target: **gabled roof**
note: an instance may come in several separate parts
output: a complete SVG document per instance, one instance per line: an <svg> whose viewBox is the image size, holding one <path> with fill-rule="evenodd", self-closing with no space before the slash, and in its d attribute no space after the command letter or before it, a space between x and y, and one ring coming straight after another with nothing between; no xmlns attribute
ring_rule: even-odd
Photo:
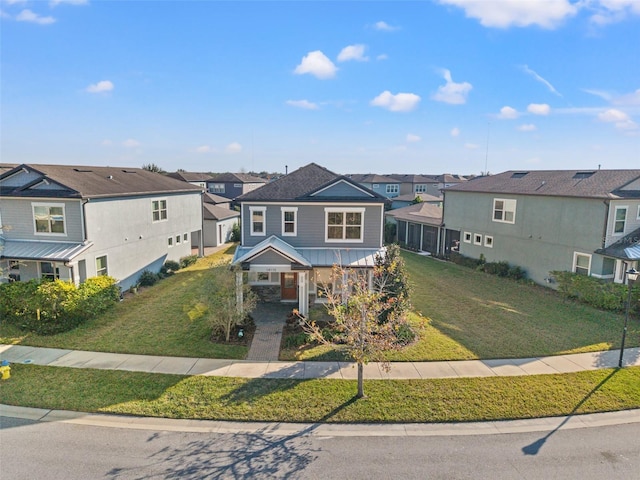
<svg viewBox="0 0 640 480"><path fill-rule="evenodd" d="M361 185L345 176L338 175L314 163L311 163L257 189L242 195L236 199L237 202L250 201L321 201L350 200L384 202L386 198ZM327 190L329 186L339 182L345 182L364 194L361 198L347 197L341 197L319 196L319 192Z"/></svg>
<svg viewBox="0 0 640 480"><path fill-rule="evenodd" d="M228 204L232 201L229 198L207 192L203 192L203 202L206 203L214 205L224 203Z"/></svg>
<svg viewBox="0 0 640 480"><path fill-rule="evenodd" d="M172 178L173 178L187 182L205 182L212 179L212 175L208 173L196 172L182 172L178 171L176 172L168 173L167 175Z"/></svg>
<svg viewBox="0 0 640 480"><path fill-rule="evenodd" d="M607 256L631 261L640 260L640 227L608 247L603 249L596 250L595 253Z"/></svg>
<svg viewBox="0 0 640 480"><path fill-rule="evenodd" d="M438 197L425 193L411 193L407 194L399 195L390 199L394 202L398 201L403 202L412 202L418 196L423 202L427 202L431 203L436 202L442 202L444 197Z"/></svg>
<svg viewBox="0 0 640 480"><path fill-rule="evenodd" d="M164 175L139 168L82 166L31 164L23 164L0 174L0 191L2 195L29 197L33 196L67 198L106 198L110 197L144 195L150 194L191 193L201 192L201 188ZM14 175L19 175L22 169L36 175L36 179L17 186L1 186L2 180ZM44 184L56 184L57 189L43 188L32 188Z"/></svg>
<svg viewBox="0 0 640 480"><path fill-rule="evenodd" d="M432 225L441 225L442 223L443 210L439 206L426 203L423 202L396 209L390 210L385 213L388 216L394 217L397 220L401 220L418 223L422 223Z"/></svg>
<svg viewBox="0 0 640 480"><path fill-rule="evenodd" d="M569 170L525 171L508 171L500 174L482 177L447 188L445 192L472 192L501 194L555 196L610 199L621 198L640 198L640 190L621 189L640 177L640 169L637 170L593 170L589 171Z"/></svg>
<svg viewBox="0 0 640 480"><path fill-rule="evenodd" d="M304 267L312 267L308 260L298 253L295 248L277 236L273 235L250 248L237 249L231 264L241 264L245 262L249 262L253 259L268 251L273 251L286 258L290 261L298 264Z"/></svg>
<svg viewBox="0 0 640 480"><path fill-rule="evenodd" d="M357 183L382 183L386 184L391 183L402 183L396 179L389 176L385 176L376 174L351 174L347 176Z"/></svg>
<svg viewBox="0 0 640 480"><path fill-rule="evenodd" d="M240 212L227 208L206 203L203 203L203 218L206 220L222 220L226 219L240 216Z"/></svg>
<svg viewBox="0 0 640 480"><path fill-rule="evenodd" d="M421 184L432 183L438 183L438 180L430 176L425 175L409 174L390 174L388 176L397 180L403 183Z"/></svg>
<svg viewBox="0 0 640 480"><path fill-rule="evenodd" d="M266 183L265 179L248 174L240 173L223 173L221 174L217 174L208 180L209 182L232 183Z"/></svg>

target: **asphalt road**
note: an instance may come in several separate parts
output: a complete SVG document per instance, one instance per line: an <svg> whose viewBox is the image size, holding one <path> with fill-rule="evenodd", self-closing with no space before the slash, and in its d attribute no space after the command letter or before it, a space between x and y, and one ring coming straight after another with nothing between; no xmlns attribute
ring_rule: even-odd
<svg viewBox="0 0 640 480"><path fill-rule="evenodd" d="M272 435L259 432L230 434L192 433L101 427L54 422L46 422L0 417L0 479L22 480L43 479L187 479L240 478L263 479L289 478L296 479L531 479L640 479L640 426L636 424L543 432L485 435L416 437L398 436L370 437L366 436Z"/></svg>

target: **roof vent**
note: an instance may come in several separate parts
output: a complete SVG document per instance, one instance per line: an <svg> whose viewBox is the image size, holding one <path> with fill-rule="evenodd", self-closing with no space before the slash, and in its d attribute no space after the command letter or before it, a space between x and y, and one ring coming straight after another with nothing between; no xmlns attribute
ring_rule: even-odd
<svg viewBox="0 0 640 480"><path fill-rule="evenodd" d="M511 178L522 178L528 174L530 172L525 171L523 172L514 172L511 176Z"/></svg>
<svg viewBox="0 0 640 480"><path fill-rule="evenodd" d="M77 172L85 173L89 173L93 171L90 169L74 168L73 170Z"/></svg>
<svg viewBox="0 0 640 480"><path fill-rule="evenodd" d="M585 179L590 177L597 172L593 171L579 171L575 173L573 177L575 179Z"/></svg>
<svg viewBox="0 0 640 480"><path fill-rule="evenodd" d="M107 177L110 181L111 179L112 181L113 177L112 175L108 175L108 177Z"/></svg>

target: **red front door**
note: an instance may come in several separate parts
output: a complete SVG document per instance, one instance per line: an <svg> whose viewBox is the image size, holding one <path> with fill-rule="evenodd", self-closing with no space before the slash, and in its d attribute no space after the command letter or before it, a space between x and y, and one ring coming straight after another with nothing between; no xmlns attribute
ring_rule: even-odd
<svg viewBox="0 0 640 480"><path fill-rule="evenodd" d="M291 272L285 272L281 274L281 300L297 300L297 273Z"/></svg>

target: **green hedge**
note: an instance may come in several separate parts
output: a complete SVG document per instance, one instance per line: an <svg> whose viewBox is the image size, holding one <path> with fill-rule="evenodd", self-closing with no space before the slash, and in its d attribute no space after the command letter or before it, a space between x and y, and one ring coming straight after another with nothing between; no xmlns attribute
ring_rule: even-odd
<svg viewBox="0 0 640 480"><path fill-rule="evenodd" d="M77 288L73 283L60 280L39 282L35 280L24 282L14 282L0 285L0 318L4 321L14 324L22 329L44 335L50 335L70 330L94 316L103 312L117 302L120 297L120 291L114 278L106 276L100 276L88 279Z"/></svg>
<svg viewBox="0 0 640 480"><path fill-rule="evenodd" d="M559 292L565 296L604 310L617 311L624 311L626 307L626 303L628 296L628 286L607 281L593 277L565 271L552 271L551 274L557 283ZM637 282L632 288L632 299L630 307L633 312L640 313L640 282Z"/></svg>
<svg viewBox="0 0 640 480"><path fill-rule="evenodd" d="M486 262L484 255L481 255L479 259L467 257L453 251L450 256L450 260L454 263L486 273L516 280L521 280L526 279L526 272L522 267L515 265L510 265L507 261L491 262Z"/></svg>

